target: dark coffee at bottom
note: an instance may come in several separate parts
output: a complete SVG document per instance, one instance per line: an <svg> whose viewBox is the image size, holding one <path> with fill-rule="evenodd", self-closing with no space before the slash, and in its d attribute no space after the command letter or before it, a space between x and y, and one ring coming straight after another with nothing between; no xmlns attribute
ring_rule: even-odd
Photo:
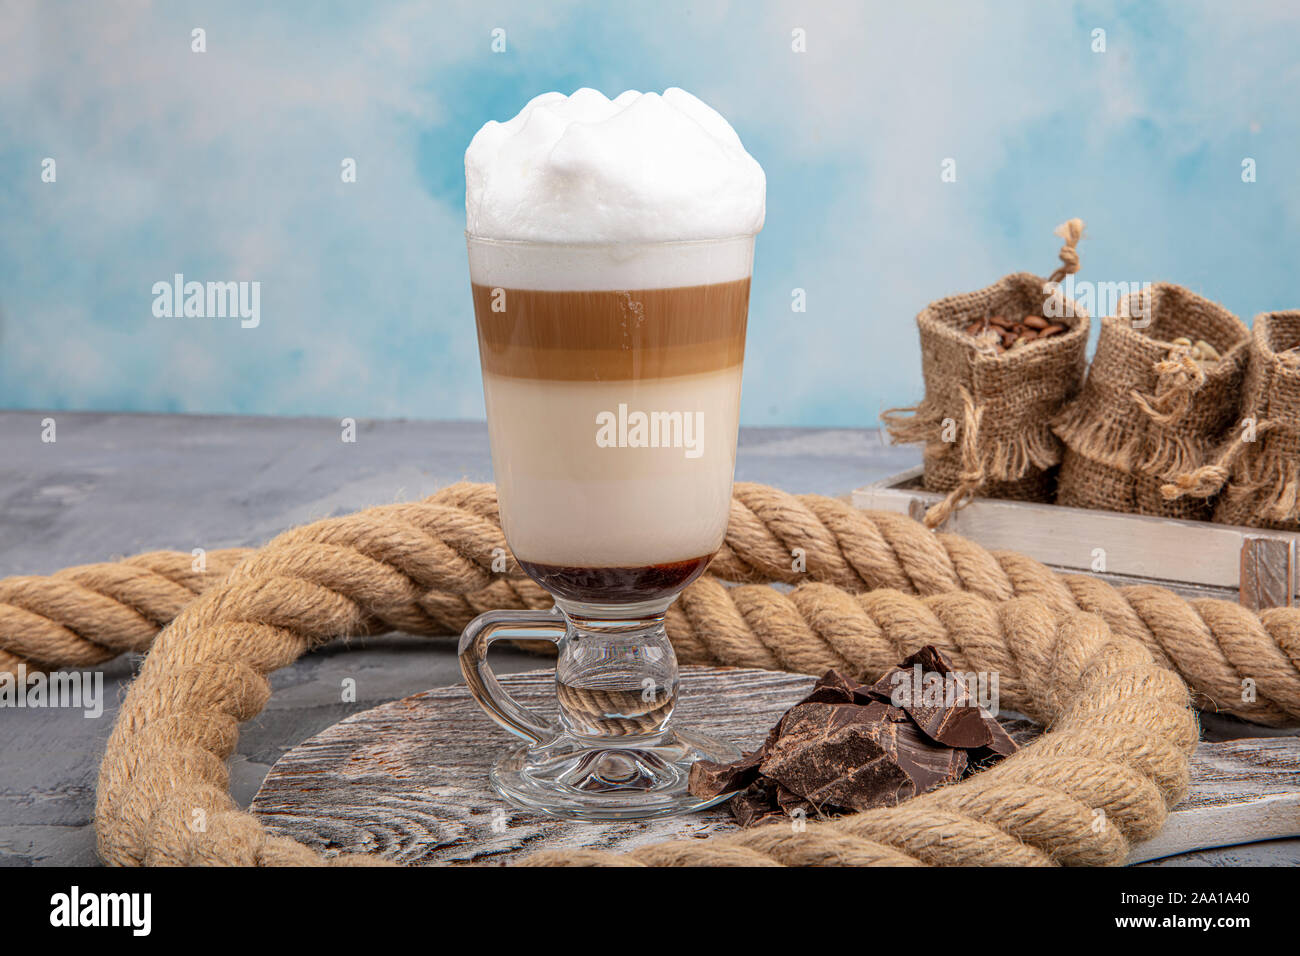
<svg viewBox="0 0 1300 956"><path fill-rule="evenodd" d="M712 554L680 561L641 567L578 567L541 564L520 560L519 564L527 574L555 596L577 602L605 605L636 603L670 597L700 576L710 562Z"/></svg>

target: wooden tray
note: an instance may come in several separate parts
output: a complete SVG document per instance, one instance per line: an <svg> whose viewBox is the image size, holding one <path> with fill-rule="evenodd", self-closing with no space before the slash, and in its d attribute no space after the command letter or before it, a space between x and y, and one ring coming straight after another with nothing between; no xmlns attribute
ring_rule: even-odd
<svg viewBox="0 0 1300 956"><path fill-rule="evenodd" d="M508 862L538 850L577 847L617 850L673 838L703 838L737 829L725 807L662 820L583 824L556 820L511 807L490 789L486 774L495 757L518 741L490 721L462 685L431 690L360 712L330 727L286 753L272 768L249 808L273 830L326 852L376 852L404 863ZM1200 744L1192 762L1191 792L1155 839L1134 847L1129 862L1140 862L1197 849L1300 835L1300 741L1292 736ZM752 750L782 713L809 691L813 677L751 669L684 667L679 719ZM554 671L544 670L500 677L508 692L527 705L554 712ZM1025 720L1004 720L1005 727L1023 744L1040 731Z"/></svg>
<svg viewBox="0 0 1300 956"><path fill-rule="evenodd" d="M943 530L958 533L992 549L1017 550L1061 571L1091 573L1117 584L1155 583L1190 597L1217 597L1236 600L1253 609L1296 605L1300 596L1300 534L1021 501L977 498L950 518ZM851 501L858 508L904 513L920 520L928 508L945 496L921 488L922 469L918 467L854 490ZM1096 567L1099 558L1104 559L1104 571Z"/></svg>

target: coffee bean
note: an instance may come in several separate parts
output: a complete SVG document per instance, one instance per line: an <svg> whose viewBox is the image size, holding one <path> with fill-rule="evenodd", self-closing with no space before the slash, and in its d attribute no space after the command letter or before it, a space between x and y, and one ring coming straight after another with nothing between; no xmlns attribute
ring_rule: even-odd
<svg viewBox="0 0 1300 956"><path fill-rule="evenodd" d="M965 326L966 332L977 340L977 347L984 351L992 351L998 354L1028 345L1037 340L1061 333L1067 329L1065 325L1049 322L1040 315L1029 313L1019 320L1013 321L1001 315L991 315L984 319L974 321Z"/></svg>
<svg viewBox="0 0 1300 956"><path fill-rule="evenodd" d="M1204 360L1213 361L1218 361L1221 357L1220 353L1211 345L1203 340L1197 340L1193 346L1193 354L1199 353L1199 357Z"/></svg>

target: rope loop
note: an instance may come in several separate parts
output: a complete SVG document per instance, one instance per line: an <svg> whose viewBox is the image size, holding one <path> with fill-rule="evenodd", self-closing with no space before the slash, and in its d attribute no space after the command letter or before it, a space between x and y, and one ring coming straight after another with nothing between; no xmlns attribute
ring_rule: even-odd
<svg viewBox="0 0 1300 956"><path fill-rule="evenodd" d="M1123 862L1132 843L1148 838L1187 789L1187 758L1199 735L1191 700L1268 725L1292 725L1300 715L1300 609L1278 608L1257 614L1233 602L1183 598L1154 585L1118 588L1086 575L1061 575L1015 552L990 552L956 535L934 533L902 515L860 511L833 499L738 483L726 541L708 575L691 585L669 612L668 632L683 663L750 666L818 673L833 665L870 680L924 643L939 645L962 672L997 672L1003 702L1050 727L1041 738L997 767L893 808L808 825L807 840L780 824L706 841L658 844L612 858L589 851L535 857L537 863L650 865L767 863L1106 864ZM112 864L179 863L298 864L324 861L313 851L276 836L230 802L225 761L234 750L237 724L260 712L270 693L267 675L327 640L400 624L422 633L453 633L479 611L495 606L546 606L547 596L512 565L504 574L481 574L503 543L492 486L460 484L419 503L376 508L290 530L257 552L232 555L225 575L187 568L193 556L160 553L38 577L0 579L0 668L89 666L125 648L142 649L162 626L120 711L101 767L96 820L102 858ZM807 567L792 568L788 548L808 542ZM798 585L787 593L757 582L723 588L719 578L740 582L779 581ZM197 833L190 825L200 809L208 825ZM382 863L364 855L331 863ZM1257 693L1242 699L1247 678Z"/></svg>

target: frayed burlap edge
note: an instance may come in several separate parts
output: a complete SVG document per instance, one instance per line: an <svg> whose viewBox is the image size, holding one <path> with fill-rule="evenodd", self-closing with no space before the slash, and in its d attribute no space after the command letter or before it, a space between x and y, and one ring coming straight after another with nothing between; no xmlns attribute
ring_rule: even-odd
<svg viewBox="0 0 1300 956"><path fill-rule="evenodd" d="M1254 320L1250 344L1246 412L1255 418L1253 441L1246 441L1236 426L1219 447L1216 461L1175 477L1160 490L1170 501L1186 495L1212 496L1227 487L1213 518L1216 522L1300 530L1300 455L1270 452L1272 442L1284 442L1300 450L1300 418L1295 407L1300 403L1300 368L1288 368L1280 358L1283 325L1292 326L1291 335L1300 345L1300 310L1257 314Z"/></svg>
<svg viewBox="0 0 1300 956"><path fill-rule="evenodd" d="M1102 318L1102 337L1086 382L1078 397L1053 420L1053 430L1069 450L1063 465L1062 488L1070 484L1070 473L1080 467L1110 469L1135 482L1129 502L1113 502L1110 509L1190 519L1209 519L1213 506L1213 489L1206 492L1203 505L1173 504L1188 491L1172 497L1160 491L1160 484L1192 471L1216 457L1224 434L1221 422L1206 431L1190 426L1197 416L1203 416L1218 395L1236 405L1250 350L1251 333L1240 319L1224 307L1179 285L1161 282L1122 298L1115 316ZM1170 343L1146 328L1132 328L1131 319L1151 315L1165 297L1175 298L1171 315L1193 307L1207 325L1212 322L1222 357L1210 369L1193 360L1188 350ZM1112 356L1113 369L1122 371L1142 355L1149 361L1154 380L1141 389L1097 375L1103 352ZM1060 503L1085 507L1081 501L1067 500Z"/></svg>
<svg viewBox="0 0 1300 956"><path fill-rule="evenodd" d="M1083 233L1083 220L1073 219L1057 228L1056 233L1065 240L1058 254L1062 264L1047 280L1027 273L1011 274L976 292L946 297L928 305L916 318L924 349L929 341L953 355L965 355L970 370L969 381L958 386L961 409L959 465L953 487L932 487L947 492L946 498L926 512L925 526L935 528L992 483L1017 483L1036 470L1045 472L1061 463L1064 448L1049 424L1056 409L1036 409L1038 421L1026 421L1009 436L990 437L982 427L990 399L978 393L975 384L994 368L1011 377L1021 365L1028 379L1052 361L1074 364L1071 355L1076 352L1081 378L1090 320L1085 310L1062 294L1059 284L1064 276L1078 271L1077 244ZM1024 297L1031 288L1056 301L1067 331L1015 351L1000 354L983 351L969 335L942 316L969 298L1002 294ZM927 381L927 394L917 405L886 410L880 417L894 444L926 444L927 448L927 488L933 486L929 479L930 459L946 457L951 442L944 441L945 423L953 418L952 412Z"/></svg>

